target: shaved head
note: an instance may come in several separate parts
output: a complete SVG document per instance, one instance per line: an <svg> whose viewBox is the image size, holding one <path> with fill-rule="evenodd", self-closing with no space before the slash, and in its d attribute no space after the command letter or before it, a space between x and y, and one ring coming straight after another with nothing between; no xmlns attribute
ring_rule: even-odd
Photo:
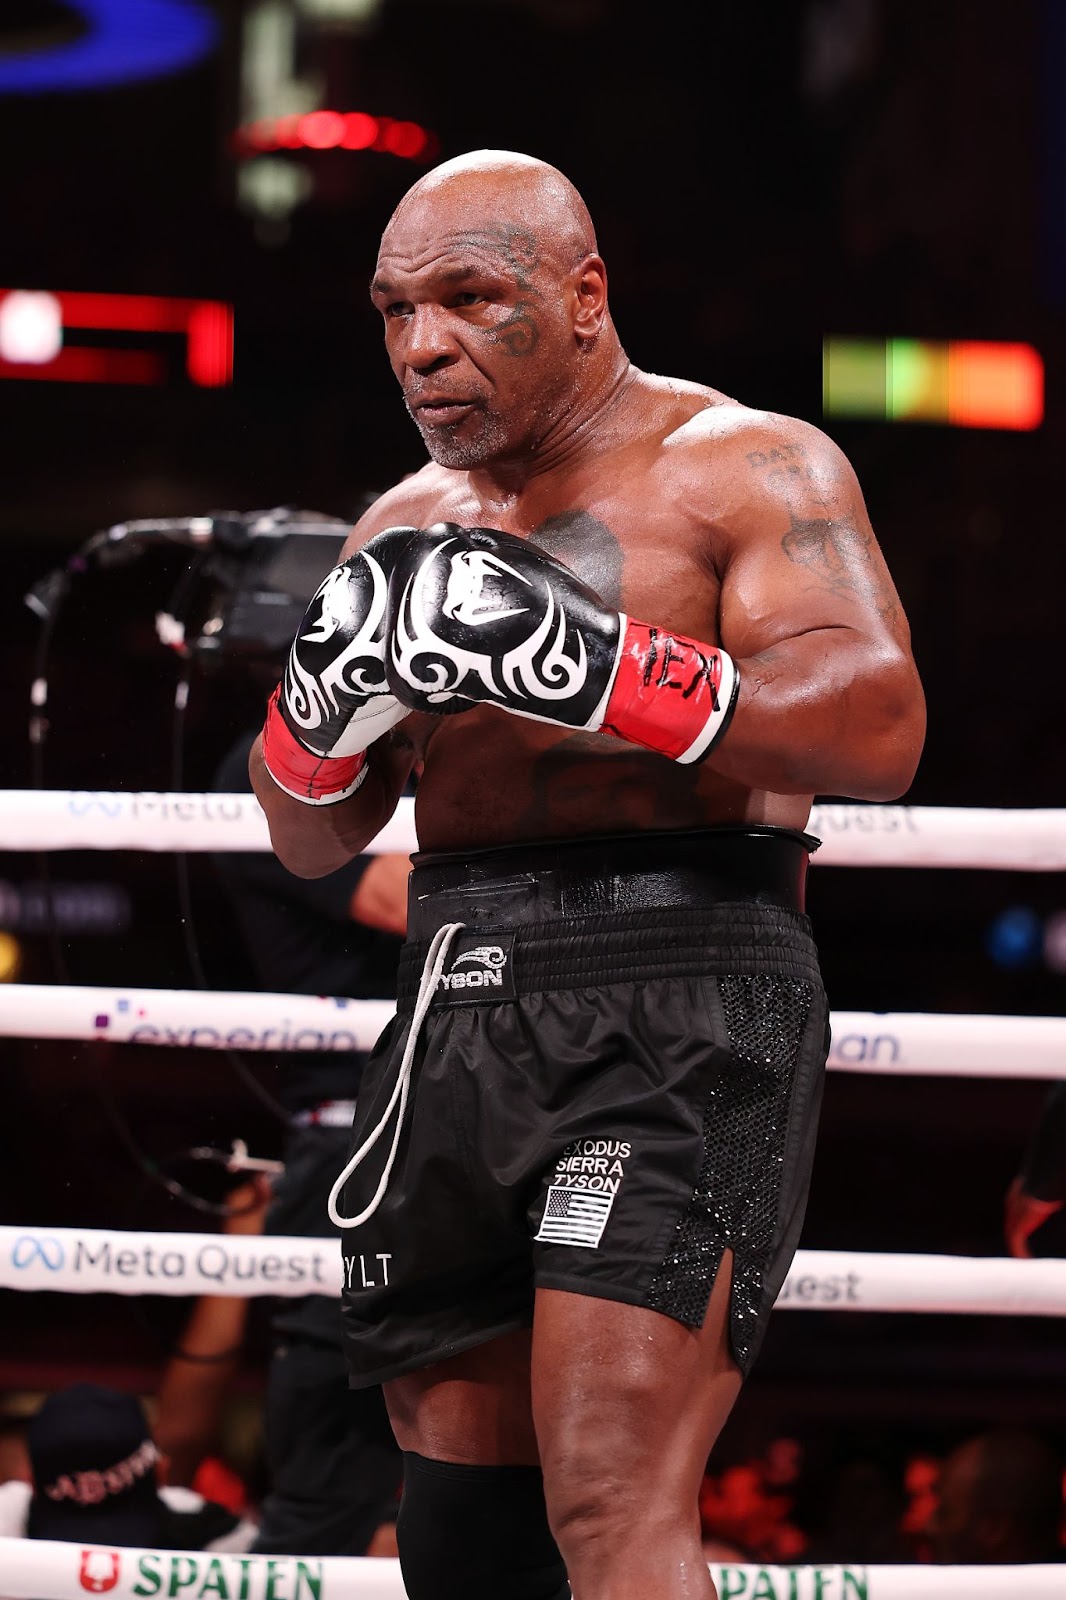
<svg viewBox="0 0 1066 1600"><path fill-rule="evenodd" d="M383 234L370 293L384 320L386 348L409 409L435 462L466 471L489 461L528 461L600 393L617 383L627 364L608 312L605 271L588 209L574 185L555 167L523 154L483 149L446 162L421 177L401 200Z"/></svg>
<svg viewBox="0 0 1066 1600"><path fill-rule="evenodd" d="M560 267L570 268L598 250L595 232L587 207L578 190L560 170L538 159L516 152L484 150L468 153L443 163L419 179L401 200L383 235L383 249L398 228L409 234L424 228L428 236L437 235L445 219L450 230L467 233L489 227L499 230L502 226L537 239L541 252L551 255Z"/></svg>

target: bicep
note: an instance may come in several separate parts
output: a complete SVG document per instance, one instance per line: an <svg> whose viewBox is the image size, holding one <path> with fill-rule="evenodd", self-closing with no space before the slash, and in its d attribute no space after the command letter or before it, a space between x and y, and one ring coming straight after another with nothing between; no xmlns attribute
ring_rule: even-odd
<svg viewBox="0 0 1066 1600"><path fill-rule="evenodd" d="M812 428L808 438L791 446L796 453L779 462L770 458L784 453L774 448L750 452L744 461L750 472L746 496L727 538L719 607L720 638L724 648L743 660L792 638L825 629L848 630L871 644L909 649L909 634L897 593L872 528L855 474L838 449Z"/></svg>

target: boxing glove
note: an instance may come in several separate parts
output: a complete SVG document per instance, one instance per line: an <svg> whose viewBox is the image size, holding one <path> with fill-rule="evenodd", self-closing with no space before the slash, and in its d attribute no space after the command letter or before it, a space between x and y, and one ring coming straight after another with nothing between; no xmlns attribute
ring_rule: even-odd
<svg viewBox="0 0 1066 1600"><path fill-rule="evenodd" d="M389 693L385 665L388 578L396 558L415 529L399 527L384 530L328 574L311 601L291 648L283 678L269 701L263 733L263 759L273 781L290 796L310 805L333 805L355 793L366 775L366 749L408 714L408 707Z"/></svg>
<svg viewBox="0 0 1066 1600"><path fill-rule="evenodd" d="M387 678L395 696L413 709L432 710L434 697L455 695L471 701L495 704L514 714L569 727L603 731L686 764L705 757L727 729L740 685L736 665L725 651L613 611L567 568L525 539L494 530L439 524L410 536L396 560L389 585Z"/></svg>

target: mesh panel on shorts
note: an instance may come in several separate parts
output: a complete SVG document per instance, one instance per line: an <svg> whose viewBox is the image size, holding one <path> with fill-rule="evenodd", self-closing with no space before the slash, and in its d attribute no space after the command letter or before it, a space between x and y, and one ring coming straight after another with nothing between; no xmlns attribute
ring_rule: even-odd
<svg viewBox="0 0 1066 1600"><path fill-rule="evenodd" d="M703 1162L693 1195L679 1222L672 1248L653 1279L645 1304L694 1327L702 1323L713 1282L726 1247L735 1253L730 1325L734 1353L741 1368L746 1370L761 1309L763 1274L769 1259L777 1220L790 1102L797 1061L814 993L811 982L773 975L719 977L717 983L733 1056L715 1075L703 1116Z"/></svg>

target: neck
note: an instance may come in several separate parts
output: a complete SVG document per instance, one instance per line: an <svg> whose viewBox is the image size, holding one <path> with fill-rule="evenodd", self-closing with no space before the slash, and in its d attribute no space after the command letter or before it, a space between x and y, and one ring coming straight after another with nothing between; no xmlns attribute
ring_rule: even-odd
<svg viewBox="0 0 1066 1600"><path fill-rule="evenodd" d="M579 391L552 421L544 435L525 445L520 453L490 462L469 472L469 483L483 500L501 503L514 500L531 481L570 469L601 441L602 425L637 375L616 340L590 381L587 375Z"/></svg>

